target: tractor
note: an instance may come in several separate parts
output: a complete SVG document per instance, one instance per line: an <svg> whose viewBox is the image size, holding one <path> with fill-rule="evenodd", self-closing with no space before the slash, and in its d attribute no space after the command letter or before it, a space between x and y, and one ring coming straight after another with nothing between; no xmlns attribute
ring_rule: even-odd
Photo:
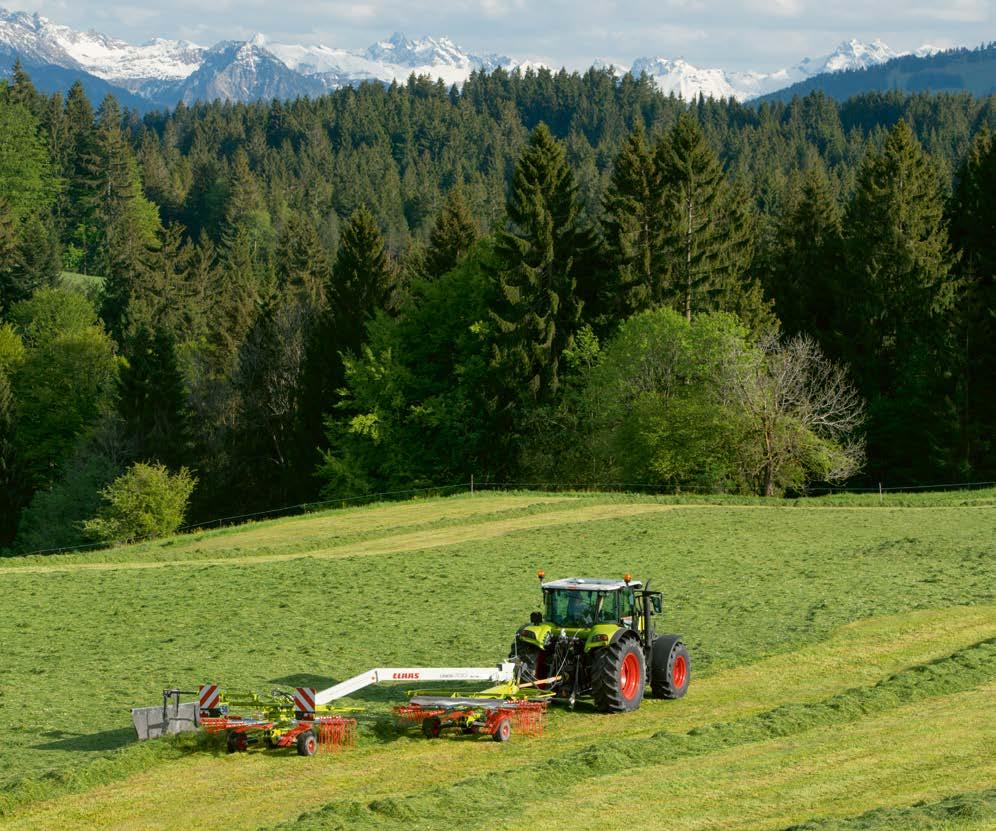
<svg viewBox="0 0 996 831"><path fill-rule="evenodd" d="M650 590L649 585L625 575L624 579L569 578L543 583L544 572L538 572L543 596L543 612L532 612L529 623L517 631L510 657L516 664L519 684L538 687L573 705L578 698L590 696L601 712L624 712L636 710L642 702L648 680L653 698L676 699L684 696L690 683L690 656L679 635L656 635L653 618L662 611L662 593Z"/></svg>

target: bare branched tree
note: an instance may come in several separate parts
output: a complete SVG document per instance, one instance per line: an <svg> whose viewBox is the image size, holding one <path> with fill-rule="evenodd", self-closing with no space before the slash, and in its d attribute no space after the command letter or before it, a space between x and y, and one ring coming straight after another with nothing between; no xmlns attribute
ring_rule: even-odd
<svg viewBox="0 0 996 831"><path fill-rule="evenodd" d="M858 434L864 415L864 404L843 367L827 358L813 339L807 336L798 336L784 342L773 336L754 346L731 351L727 359L721 393L725 404L742 415L745 429L751 440L745 444L744 473L754 480L765 495L773 495L777 487L787 483L802 484L814 478L826 481L841 481L859 472L864 460L863 441Z"/></svg>

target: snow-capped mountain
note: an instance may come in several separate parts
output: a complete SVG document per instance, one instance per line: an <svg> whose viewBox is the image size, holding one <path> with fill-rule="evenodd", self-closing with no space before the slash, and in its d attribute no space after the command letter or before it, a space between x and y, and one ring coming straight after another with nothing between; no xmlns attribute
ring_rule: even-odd
<svg viewBox="0 0 996 831"><path fill-rule="evenodd" d="M739 97L731 82L730 76L723 69L700 69L681 59L672 60L661 57L636 59L630 71L635 77L644 74L650 77L659 89L666 94L672 93L687 100L696 98L701 94L707 97L720 98Z"/></svg>
<svg viewBox="0 0 996 831"><path fill-rule="evenodd" d="M631 68L632 75L646 73L662 91L690 99L702 95L715 98L732 97L744 101L781 89L816 75L869 68L908 54L924 57L936 54L942 50L936 47L925 45L912 52L897 52L878 38L867 44L855 38L841 43L831 54L818 58L806 58L793 67L770 72L730 72L720 69L703 69L694 66L682 59L670 60L662 57L637 59Z"/></svg>
<svg viewBox="0 0 996 831"><path fill-rule="evenodd" d="M511 69L521 65L507 56L491 55L478 56L463 51L448 38L424 37L414 41L399 33L395 33L388 39L374 44L362 52L332 48L323 45L309 46L290 44L268 43L267 48L293 70L307 76L317 76L329 89L364 80L376 80L387 82L407 79L412 73L441 79L448 84L462 84L474 70L491 71L499 67Z"/></svg>
<svg viewBox="0 0 996 831"><path fill-rule="evenodd" d="M187 77L201 65L206 49L187 42L157 39L136 46L94 31L79 32L40 16L0 9L0 42L29 62L48 63L69 68L80 68L97 77L110 81L139 82L151 79L178 79Z"/></svg>
<svg viewBox="0 0 996 831"><path fill-rule="evenodd" d="M361 51L318 45L273 43L260 34L246 41L224 41L208 49L186 41L155 39L137 46L95 31L79 32L38 15L0 9L0 60L21 59L27 66L51 70L61 78L74 73L98 89L101 83L133 93L150 107L172 107L178 102L221 99L239 101L319 95L323 92L367 81L388 83L406 80L412 73L443 80L447 84L461 84L475 71L541 69L543 64L494 54L476 55L463 50L447 37L424 37L413 40L398 33ZM691 99L700 96L746 100L770 93L820 74L871 67L902 55L877 38L870 43L848 40L823 58L807 58L793 67L770 72L729 72L719 68L699 68L680 58L638 58L629 68L603 61L594 61L593 67L611 70L617 76L646 74L663 91ZM911 54L927 56L942 50L925 45Z"/></svg>
<svg viewBox="0 0 996 831"><path fill-rule="evenodd" d="M172 95L188 105L198 101L250 101L264 99L288 99L306 95L317 96L326 91L324 85L294 71L264 46L264 36L257 35L246 42L232 41L220 43L205 52L202 63L192 74L170 90L159 89L157 97Z"/></svg>

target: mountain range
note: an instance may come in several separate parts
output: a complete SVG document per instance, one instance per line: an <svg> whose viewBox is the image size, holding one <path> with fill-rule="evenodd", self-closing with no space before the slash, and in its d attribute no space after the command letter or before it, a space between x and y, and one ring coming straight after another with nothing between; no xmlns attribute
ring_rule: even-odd
<svg viewBox="0 0 996 831"><path fill-rule="evenodd" d="M274 43L259 34L245 41L224 41L208 48L185 41L157 38L137 46L95 31L80 32L36 14L0 9L0 63L7 72L15 60L20 60L38 86L45 90L64 89L78 77L92 98L113 92L128 106L143 110L214 100L238 101L320 95L332 90L369 81L389 82L406 80L411 74L427 75L450 84L461 84L475 71L538 69L544 64L495 54L477 55L464 51L447 37L410 39L398 33L361 51L326 46ZM691 99L700 96L748 100L773 93L827 74L879 66L902 55L878 39L867 43L852 38L824 57L804 59L792 67L772 72L731 72L714 68L698 68L680 58L640 57L629 67L610 66L617 75L645 73L662 91ZM941 50L925 45L911 54L921 57L933 55ZM604 62L596 61L593 66L610 67Z"/></svg>

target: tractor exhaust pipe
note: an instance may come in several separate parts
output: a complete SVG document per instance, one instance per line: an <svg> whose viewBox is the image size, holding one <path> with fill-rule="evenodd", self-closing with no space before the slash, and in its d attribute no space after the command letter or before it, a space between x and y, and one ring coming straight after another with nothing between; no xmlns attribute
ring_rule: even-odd
<svg viewBox="0 0 996 831"><path fill-rule="evenodd" d="M647 580L642 589L644 624L644 640L645 658L649 666L652 657L651 653L654 639L653 620L650 598L650 580Z"/></svg>

